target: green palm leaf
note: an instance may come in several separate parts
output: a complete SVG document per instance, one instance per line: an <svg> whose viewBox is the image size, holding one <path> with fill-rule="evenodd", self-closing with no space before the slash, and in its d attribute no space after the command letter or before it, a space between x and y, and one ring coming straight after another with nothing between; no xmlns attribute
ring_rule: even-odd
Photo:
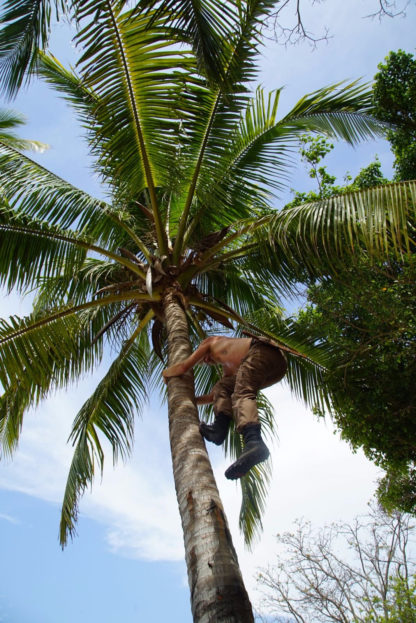
<svg viewBox="0 0 416 623"><path fill-rule="evenodd" d="M36 405L41 396L37 386L33 384L29 384L25 378L22 382L14 383L6 389L0 397L0 456L12 456L13 452L16 448L18 443L23 423L23 417L26 410L32 405Z"/></svg>
<svg viewBox="0 0 416 623"><path fill-rule="evenodd" d="M217 158L213 154L201 169L198 188L198 197L201 202L193 216L199 219L198 211L209 206L209 217L213 219L213 213L223 215L222 220L214 225L219 228L236 219L247 217L251 214L267 211L273 188L280 189L287 178L288 171L293 162L292 158L299 136L306 131L318 132L346 140L352 144L369 137L380 136L385 131L384 126L369 116L369 93L364 86L355 82L340 88L340 84L327 87L302 98L282 120L276 120L280 91L270 94L266 100L262 89L258 89L256 95L249 103L244 115L235 126L230 136L213 135L217 150Z"/></svg>
<svg viewBox="0 0 416 623"><path fill-rule="evenodd" d="M126 238L125 230L128 225L124 223L125 218L122 211L113 211L105 202L95 199L86 193L78 189L19 152L5 145L0 143L0 182L3 194L7 199L11 206L18 205L19 211L32 218L47 221L51 225L59 224L59 226L66 229L75 225L77 229L94 240L119 246L123 244Z"/></svg>
<svg viewBox="0 0 416 623"><path fill-rule="evenodd" d="M229 37L238 27L239 22L236 7L231 4L225 7L223 2L216 0L204 5L193 0L165 0L161 2L153 0L148 0L140 2L132 15L145 12L150 15L149 26L162 17L169 20L181 38L191 44L195 56L198 62L199 73L208 77L213 84L224 82L226 78L224 70L226 58L226 49Z"/></svg>
<svg viewBox="0 0 416 623"><path fill-rule="evenodd" d="M1 248L0 261L0 285L5 286L10 292L14 287L19 291L25 291L30 288L37 285L40 279L62 274L68 272L73 276L82 267L88 248L88 243L74 236L72 232L63 231L56 227L48 227L45 223L31 221L15 214L11 209L0 208L0 244Z"/></svg>
<svg viewBox="0 0 416 623"><path fill-rule="evenodd" d="M190 71L194 71L194 61L188 51L173 46L171 31L156 22L148 29L148 18L141 16L130 19L130 13L121 14L118 7L108 2L101 2L99 7L98 18L83 29L77 37L77 43L85 49L78 65L81 69L87 88L93 90L103 102L111 101L113 135L110 140L112 152L119 154L121 149L123 153L123 163L117 156L118 175L126 184L129 178L134 180L135 195L147 189L155 223L159 244L166 253L165 237L155 188L163 182L164 174L175 155L177 130L181 114L180 101L187 102L181 91ZM89 2L80 10L80 19L97 4Z"/></svg>
<svg viewBox="0 0 416 623"><path fill-rule="evenodd" d="M92 257L87 257L82 265L74 275L69 272L45 278L40 278L38 284L38 289L34 304L34 309L39 311L48 309L59 304L67 304L71 301L75 306L79 305L88 300L95 298L102 289L112 284L120 283L120 266L116 263L112 261L106 261Z"/></svg>
<svg viewBox="0 0 416 623"><path fill-rule="evenodd" d="M2 245L2 252L0 260L0 283L5 285L10 289L15 286L21 291L37 283L41 280L53 276L58 276L66 273L73 277L81 267L87 251L94 252L114 260L120 265L129 269L133 275L143 277L144 273L139 265L124 257L92 244L84 237L38 221L30 220L7 208L0 209L0 241Z"/></svg>
<svg viewBox="0 0 416 623"><path fill-rule="evenodd" d="M273 220L272 229L276 242L292 259L293 264L302 258L302 263L312 271L327 271L340 260L363 247L371 254L384 258L390 250L400 256L411 248L414 237L413 225L416 206L416 182L409 181L375 187L332 197L315 203L306 204L285 210L276 215Z"/></svg>
<svg viewBox="0 0 416 623"><path fill-rule="evenodd" d="M150 311L136 329L133 334L124 344L119 355L111 365L109 370L77 415L70 437L75 447L73 459L70 468L63 500L60 529L60 542L63 547L66 543L69 536L73 536L77 519L79 498L94 478L96 461L102 473L104 463L104 454L98 436L99 430L110 443L113 451L113 460L116 461L119 454L124 458L130 453L133 436L133 426L136 413L140 412L147 397L146 383L149 373L148 363L149 355L149 345L144 330L152 315Z"/></svg>
<svg viewBox="0 0 416 623"><path fill-rule="evenodd" d="M97 331L100 324L100 317L90 318L90 322L82 322L79 317L71 316L48 321L48 316L44 313L21 319L13 316L9 321L2 320L0 324L0 381L4 391L0 399L0 442L3 454L11 454L16 447L19 439L24 413L28 408L35 406L49 394L53 389L66 387L101 359L102 349L101 344L91 345L95 326Z"/></svg>
<svg viewBox="0 0 416 623"><path fill-rule="evenodd" d="M65 387L91 366L101 354L101 346L93 340L107 319L103 309L108 308L113 315L127 301L133 301L137 304L154 300L148 295L132 291L117 295L112 295L76 306L68 305L52 310L46 310L22 319L15 317L0 322L0 381L6 389L25 377L39 386L40 390L48 392L52 382L55 387ZM89 348L92 353L88 355Z"/></svg>
<svg viewBox="0 0 416 623"><path fill-rule="evenodd" d="M2 4L2 12L0 16L0 23L4 25L0 32L0 88L10 97L15 96L17 92L36 64L38 49L46 48L49 38L52 10L54 6L57 17L65 12L66 4L65 0L5 0Z"/></svg>
<svg viewBox="0 0 416 623"><path fill-rule="evenodd" d="M218 161L225 144L230 139L230 132L238 122L242 108L248 103L247 90L243 83L255 78L256 72L255 58L258 51L255 42L261 20L271 7L271 3L260 0L245 3L241 3L239 8L241 13L239 27L229 37L225 68L226 82L217 88L201 93L198 99L198 112L193 123L191 119L186 120L187 133L192 139L181 153L182 160L187 163L183 178L187 182L184 188L185 204L179 201L176 213L172 211L174 230L178 221L178 230L175 245L175 260L180 253L186 229L198 216L198 210L192 209L195 197L199 195L199 188L201 184L203 164Z"/></svg>

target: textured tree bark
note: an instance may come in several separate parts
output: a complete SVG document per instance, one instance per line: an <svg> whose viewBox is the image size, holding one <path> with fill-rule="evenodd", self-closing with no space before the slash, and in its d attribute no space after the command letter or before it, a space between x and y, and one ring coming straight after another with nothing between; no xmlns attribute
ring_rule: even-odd
<svg viewBox="0 0 416 623"><path fill-rule="evenodd" d="M254 623L251 604L244 586L236 554L204 442L199 432L199 420L194 398L193 372L189 371L184 377L171 377L168 382L169 428L175 486L183 529L186 559L194 623ZM165 297L164 306L169 352L169 366L186 358L191 352L186 315L174 292L170 290Z"/></svg>

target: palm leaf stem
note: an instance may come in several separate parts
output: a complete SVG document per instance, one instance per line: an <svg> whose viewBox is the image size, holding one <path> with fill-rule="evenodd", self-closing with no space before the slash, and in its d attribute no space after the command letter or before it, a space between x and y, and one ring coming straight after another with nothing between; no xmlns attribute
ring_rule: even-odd
<svg viewBox="0 0 416 623"><path fill-rule="evenodd" d="M202 328L200 324L194 315L187 310L187 315L195 329L196 332L201 340L203 340L206 338L206 334Z"/></svg>
<svg viewBox="0 0 416 623"><path fill-rule="evenodd" d="M213 124L218 107L223 93L221 89L218 89L213 104L211 114L208 121L193 175L187 198L180 222L174 248L174 258L176 262L180 255L184 240L184 236L187 224L189 213L194 195L200 171ZM247 22L235 44L224 72L224 83L225 83L233 64L234 58L241 43L247 35L247 31L250 27L250 20L247 16Z"/></svg>
<svg viewBox="0 0 416 623"><path fill-rule="evenodd" d="M257 248L258 245L255 242L250 244L245 244L244 246L224 254L216 257L212 261L198 267L198 273L206 272L206 271L211 269L221 263L225 263L230 260L245 256L247 252Z"/></svg>
<svg viewBox="0 0 416 623"><path fill-rule="evenodd" d="M212 256L249 231L253 231L266 224L272 219L271 215L254 221L250 219L249 223L245 222L246 224L228 237L219 242L206 251L201 257L198 266L192 266L187 269L178 277L178 281L182 284L187 283L198 273L204 272L212 266L222 261L230 259L244 251L255 246L251 244L244 247L244 250L240 247L215 259L215 262L207 262Z"/></svg>
<svg viewBox="0 0 416 623"><path fill-rule="evenodd" d="M147 247L144 243L130 227L125 223L115 216L110 213L109 215L114 221L118 223L121 227L131 238L136 244L137 246L143 254L147 261L150 262L150 253Z"/></svg>
<svg viewBox="0 0 416 623"><path fill-rule="evenodd" d="M160 300L160 295L154 295L144 294L140 291L131 291L123 294L110 296L76 306L72 306L66 309L62 309L39 320L26 327L17 330L0 339L0 346L23 335L35 330L43 326L51 323L61 318L72 315L81 311L92 308L133 299L139 302L155 302Z"/></svg>
<svg viewBox="0 0 416 623"><path fill-rule="evenodd" d="M159 246L163 254L167 254L167 243L166 236L159 211L154 182L139 116L138 107L130 74L128 62L122 38L115 14L112 8L111 2L107 2L110 16L119 50L127 88L131 106L142 159L150 198Z"/></svg>
<svg viewBox="0 0 416 623"><path fill-rule="evenodd" d="M197 183L205 152L209 139L212 126L214 122L220 99L222 92L218 90L214 101L205 131L192 178L184 207L179 224L178 231L174 247L174 255L173 253L174 262L177 262L180 255L184 240L184 236L187 224L189 214Z"/></svg>
<svg viewBox="0 0 416 623"><path fill-rule="evenodd" d="M182 275L178 277L178 282L183 286L188 284L197 274L201 274L214 268L218 265L234 259L238 259L240 257L244 257L250 251L257 247L256 242L239 248L217 257L212 260L186 270Z"/></svg>
<svg viewBox="0 0 416 623"><path fill-rule="evenodd" d="M232 242L240 237L249 231L254 231L266 223L266 224L271 220L272 216L270 215L256 220L252 219L247 220L242 222L243 226L229 236L224 238L216 244L210 248L202 255L201 260L202 262L211 257L226 247ZM238 227L239 223L234 224Z"/></svg>
<svg viewBox="0 0 416 623"><path fill-rule="evenodd" d="M124 308L109 320L100 330L95 336L92 341L92 344L95 344L105 333L112 326L121 318L125 315L134 307L135 303L133 302L128 305L128 306Z"/></svg>
<svg viewBox="0 0 416 623"><path fill-rule="evenodd" d="M50 231L45 231L29 227L7 223L8 224L0 224L0 230L18 232L25 234L66 242L93 252L113 260L125 266L130 270L145 280L145 273L138 265L119 255L97 246L81 240Z"/></svg>
<svg viewBox="0 0 416 623"><path fill-rule="evenodd" d="M227 312L219 307L210 304L197 298L189 297L189 304L215 314L223 317L228 320L231 319L243 325L247 324L245 320L236 312L230 308L227 308Z"/></svg>

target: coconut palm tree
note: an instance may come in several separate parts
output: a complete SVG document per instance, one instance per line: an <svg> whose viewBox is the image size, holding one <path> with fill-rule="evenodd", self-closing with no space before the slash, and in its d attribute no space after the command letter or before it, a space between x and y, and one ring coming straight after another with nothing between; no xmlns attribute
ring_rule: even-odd
<svg viewBox="0 0 416 623"><path fill-rule="evenodd" d="M5 1L0 42L0 84L12 96L28 77L39 75L72 105L86 132L96 171L102 179L106 199L94 199L22 153L22 147L0 136L0 181L2 192L0 215L0 280L5 288L37 291L32 315L25 318L14 317L0 322L0 381L5 389L0 399L0 439L3 453L11 453L17 445L25 411L47 397L53 389L67 387L84 372L100 362L107 344L118 349L110 368L76 416L70 439L75 448L63 500L60 535L63 546L74 531L80 497L104 463L103 439L110 441L114 460L130 453L135 419L149 393L159 382L162 368L185 359L199 340L212 333L248 330L274 337L304 356L289 356L288 382L295 393L308 401L316 401L316 382L326 354L311 345L281 316L281 300L294 293L300 272L330 270L339 256L359 243L376 250L406 244L406 213L414 203L414 186L395 186L376 195L344 198L279 212L272 208L273 191L283 183L298 136L310 130L355 142L380 133L382 128L369 114L370 99L364 87L356 84L328 86L302 98L288 114L278 118L279 90L266 95L260 88L254 94L247 88L255 76L261 23L274 3L261 0L223 3L170 0L133 3L120 0L76 1ZM212 368L169 379L167 387L170 438L175 485L183 528L194 621L254 621L203 439L199 432L195 392L205 393L218 374ZM75 71L45 52L52 8L71 13L79 27L75 40L81 54ZM270 467L261 463L241 479L242 501L240 523L248 543L260 525ZM242 452L241 438L232 430L224 448L234 457ZM260 396L263 428L273 430L272 407Z"/></svg>

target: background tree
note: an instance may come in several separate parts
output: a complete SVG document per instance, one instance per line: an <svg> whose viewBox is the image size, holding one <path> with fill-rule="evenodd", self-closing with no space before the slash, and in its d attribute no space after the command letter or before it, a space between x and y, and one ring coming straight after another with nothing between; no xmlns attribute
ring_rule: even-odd
<svg viewBox="0 0 416 623"><path fill-rule="evenodd" d="M288 379L293 391L309 402L316 398L316 383L324 355L279 316L281 297L292 293L304 261L317 268L324 262L310 241L325 240L328 254L339 257L338 232L349 231L348 242L355 240L386 251L386 238L359 231L357 210L315 206L275 214L271 206L273 189L279 186L298 136L309 130L355 142L380 133L382 125L370 116L370 95L358 84L329 86L302 98L281 120L277 116L280 91L265 95L260 88L253 96L247 89L255 77L260 28L274 3L262 0L233 3L142 2L137 5L117 0L58 2L27 0L3 4L0 50L2 85L13 95L29 73L41 76L73 106L86 132L96 172L105 185L106 200L98 200L72 186L7 144L0 145L0 182L2 187L0 272L3 286L37 292L33 313L27 318L13 317L0 323L0 380L5 391L0 399L0 436L4 453L11 453L18 442L25 412L57 388L66 387L102 360L105 345L112 347L113 363L75 419L71 435L74 451L63 502L61 525L61 544L74 532L80 496L103 466L105 441L109 443L115 458L127 456L132 446L135 417L150 390L159 384L163 358L171 365L186 358L197 342L211 332L247 328L276 337L301 351L304 357L290 357ZM199 434L193 374L168 380L169 426L175 484L183 528L194 621L253 621L252 612L203 440ZM75 72L46 52L52 7L74 18L79 28L75 39L80 55ZM241 523L249 542L260 523L268 468L262 464L241 480L243 496ZM377 214L381 234L395 223L395 246L407 241L408 186L397 191L393 204L389 192L375 205L369 196L367 212ZM217 371L199 371L195 381L199 393L205 393ZM227 445L234 457L241 452L241 438L233 432ZM272 413L266 406L263 413L264 429L273 429ZM324 229L316 214L329 209ZM298 258L295 245L304 247Z"/></svg>
<svg viewBox="0 0 416 623"><path fill-rule="evenodd" d="M416 619L416 587L415 582L416 560L413 549L415 544L414 528L408 516L398 513L389 516L373 506L368 516L358 517L351 523L339 522L315 531L309 522L298 521L295 532L276 536L278 544L284 548L284 553L277 555L275 563L259 572L258 583L262 595L261 612L273 616L273 621L304 623L350 623L391 623L395 622L408 623Z"/></svg>
<svg viewBox="0 0 416 623"><path fill-rule="evenodd" d="M395 170L395 179L400 180L416 179L416 60L413 55L399 50L396 52L392 51L386 58L384 63L378 65L379 71L375 76L375 82L373 88L374 112L378 118L392 124L392 128L388 130L387 137L391 145L395 158L394 166Z"/></svg>

